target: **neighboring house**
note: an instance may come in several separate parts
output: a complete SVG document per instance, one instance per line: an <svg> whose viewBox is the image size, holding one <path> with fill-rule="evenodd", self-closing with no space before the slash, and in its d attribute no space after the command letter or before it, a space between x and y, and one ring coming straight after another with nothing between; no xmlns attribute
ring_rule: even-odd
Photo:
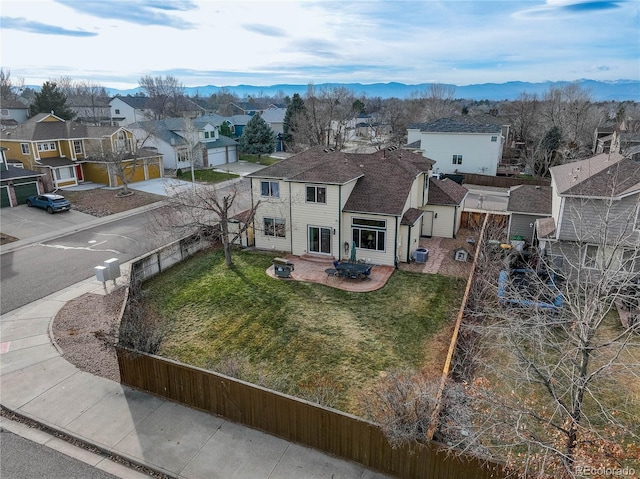
<svg viewBox="0 0 640 479"><path fill-rule="evenodd" d="M29 113L29 106L17 100L8 100L2 99L0 102L0 124L2 128L14 128L19 124L24 122L28 119Z"/></svg>
<svg viewBox="0 0 640 479"><path fill-rule="evenodd" d="M433 122L409 125L407 141L408 145L420 140L419 150L427 157L437 162L434 172L442 174L463 173L485 174L493 176L497 174L498 165L502 157L504 138L502 134L502 126L498 124L485 124L477 123L471 119L440 119Z"/></svg>
<svg viewBox="0 0 640 479"><path fill-rule="evenodd" d="M263 120L267 123L274 132L277 138L276 147L276 151L282 151L282 138L284 119L286 112L286 108L269 108L263 111L261 116Z"/></svg>
<svg viewBox="0 0 640 479"><path fill-rule="evenodd" d="M460 227L463 208L468 191L465 187L455 182L448 178L440 179L433 177L429 179L427 204L424 208L424 213L422 225L422 235L429 237L433 236L449 238L455 238Z"/></svg>
<svg viewBox="0 0 640 479"><path fill-rule="evenodd" d="M141 122L130 125L137 138L144 138L144 146L154 148L163 155L164 167L168 169L185 169L191 167L191 161L189 157L189 135L193 135L195 144L193 163L195 167L201 168L218 167L238 161L237 144L234 140L219 134L218 118L207 116L203 116L192 120L194 128L192 133L185 131L188 127L185 118L172 118L161 120Z"/></svg>
<svg viewBox="0 0 640 479"><path fill-rule="evenodd" d="M41 178L44 174L22 168L15 167L8 164L5 155L6 148L0 146L0 207L12 207L25 203L28 196L39 194L44 191Z"/></svg>
<svg viewBox="0 0 640 479"><path fill-rule="evenodd" d="M552 190L550 186L523 185L519 185L511 188L509 192L509 197L507 209L509 213L509 221L507 238L511 240L518 239L523 239L532 245L536 235L535 229L536 221L543 218L550 217L552 209Z"/></svg>
<svg viewBox="0 0 640 479"><path fill-rule="evenodd" d="M149 98L147 97L126 95L128 96L117 96L111 99L110 104L110 115L114 125L126 126L136 122L151 120L154 118L154 112L150 105Z"/></svg>
<svg viewBox="0 0 640 479"><path fill-rule="evenodd" d="M43 178L45 191L76 185L84 181L90 181L114 187L120 185L122 181L116 176L114 166L103 159L102 154L117 151L123 152L122 158L130 172L130 182L162 177L162 157L155 152L137 150L134 135L130 130L120 127L101 127L84 125L76 122L63 120L53 114L39 113L13 130L1 131L0 136L0 144L6 148L6 156L9 160L18 161L27 169L45 173Z"/></svg>
<svg viewBox="0 0 640 479"><path fill-rule="evenodd" d="M640 242L640 161L630 159L616 153L603 153L590 158L550 168L552 180L552 218L537 221L539 245L548 255L561 257L568 275L577 271L596 272L602 269L604 262L611 260L611 267L618 267L622 270L640 272L640 260L637 256Z"/></svg>
<svg viewBox="0 0 640 479"><path fill-rule="evenodd" d="M74 114L73 120L87 125L96 126L108 126L112 125L111 112L111 108L108 99L104 100L100 98L94 98L82 96L72 97L67 99L67 105Z"/></svg>
<svg viewBox="0 0 640 479"><path fill-rule="evenodd" d="M412 252L417 248L422 227L422 218L427 200L428 179L432 165L431 161L418 154L396 149L379 151L371 154L351 154L320 147L315 147L250 175L253 205L260 201L254 220L255 246L260 249L284 251L297 255L316 255L328 258L349 258L353 242L356 247L357 258L379 265L396 265L410 260Z"/></svg>

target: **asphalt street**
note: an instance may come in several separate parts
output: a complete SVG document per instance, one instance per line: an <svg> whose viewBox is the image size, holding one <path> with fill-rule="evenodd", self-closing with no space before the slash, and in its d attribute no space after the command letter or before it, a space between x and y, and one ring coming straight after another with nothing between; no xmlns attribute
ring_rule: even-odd
<svg viewBox="0 0 640 479"><path fill-rule="evenodd" d="M0 299L0 313L3 314L93 276L95 266L101 266L106 259L116 258L122 262L126 262L171 241L169 234L153 227L156 211L148 211L112 222L93 227L87 230L71 233L52 240L31 244L13 251L8 251L0 256L0 273L2 292Z"/></svg>
<svg viewBox="0 0 640 479"><path fill-rule="evenodd" d="M58 479L84 479L88 478L95 479L117 479L117 477L64 454L7 431L1 431L0 436L1 447L0 460L0 477L8 479L32 479L37 478Z"/></svg>

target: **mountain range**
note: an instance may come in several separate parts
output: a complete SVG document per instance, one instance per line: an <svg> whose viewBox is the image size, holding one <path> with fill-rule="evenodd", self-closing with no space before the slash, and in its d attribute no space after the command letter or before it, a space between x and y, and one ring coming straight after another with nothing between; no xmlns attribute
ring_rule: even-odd
<svg viewBox="0 0 640 479"><path fill-rule="evenodd" d="M547 82L535 83L515 81L503 83L490 83L461 86L451 85L445 85L455 88L454 98L479 101L484 100L496 101L505 100L514 100L523 92L539 95L539 97L551 87L561 87L575 82L583 89L588 91L594 101L640 101L640 81L636 80L599 81L584 79L574 82ZM247 97L276 96L280 94L291 96L295 93L305 95L308 85L282 84L267 86L241 85L233 86L216 86L210 85L194 87L185 87L185 93L190 96L198 95L202 97L207 97L219 91L223 88L243 98ZM345 87L357 95L365 94L369 97L390 98L394 97L403 99L411 97L415 93L428 89L430 84L426 83L410 85L402 83L391 82L367 84L355 83L330 83L314 84L316 89L339 87ZM110 95L133 95L142 90L139 88L124 90L106 88Z"/></svg>

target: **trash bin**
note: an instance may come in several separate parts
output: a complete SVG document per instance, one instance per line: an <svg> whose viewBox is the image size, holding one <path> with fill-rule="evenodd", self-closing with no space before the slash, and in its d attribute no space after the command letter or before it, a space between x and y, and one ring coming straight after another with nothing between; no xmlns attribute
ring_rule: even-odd
<svg viewBox="0 0 640 479"><path fill-rule="evenodd" d="M273 262L275 274L277 277L286 278L291 278L291 273L294 269L294 264L286 259L280 258L274 258Z"/></svg>
<svg viewBox="0 0 640 479"><path fill-rule="evenodd" d="M422 248L417 248L413 253L413 258L416 263L426 263L428 259L428 256L429 252L427 248L424 248L420 247Z"/></svg>

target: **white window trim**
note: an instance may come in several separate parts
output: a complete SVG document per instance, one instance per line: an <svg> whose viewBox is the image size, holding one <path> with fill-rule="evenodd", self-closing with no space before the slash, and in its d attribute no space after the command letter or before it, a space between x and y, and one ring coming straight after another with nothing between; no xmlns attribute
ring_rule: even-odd
<svg viewBox="0 0 640 479"><path fill-rule="evenodd" d="M314 185L306 185L305 188L305 202L308 203L313 204L326 205L327 203L327 190L326 186ZM323 202L317 200L318 196L318 189L321 189L320 188L324 189L325 201ZM308 188L312 188L315 190L314 201L310 201L308 198Z"/></svg>
<svg viewBox="0 0 640 479"><path fill-rule="evenodd" d="M286 238L286 219L282 218L270 217L263 217L262 224L263 222L263 236L275 238ZM265 226L267 220L273 220L273 234L269 234ZM283 226L283 234L281 235L276 234L276 223L278 220Z"/></svg>
<svg viewBox="0 0 640 479"><path fill-rule="evenodd" d="M260 185L260 193L261 197L265 197L278 198L280 197L279 192L279 181L263 180L261 180ZM263 193L263 187L262 187L264 183L268 183L269 185L269 194L265 195ZM273 193L273 189L272 185L277 183L277 193L275 196Z"/></svg>
<svg viewBox="0 0 640 479"><path fill-rule="evenodd" d="M598 258L600 251L600 246L595 244L586 244L585 247L584 252L581 259L582 266L587 269L593 270L597 270L599 269L598 264ZM594 266L590 266L586 264L587 256L587 254L589 247L595 247L596 251L594 261L595 265Z"/></svg>

